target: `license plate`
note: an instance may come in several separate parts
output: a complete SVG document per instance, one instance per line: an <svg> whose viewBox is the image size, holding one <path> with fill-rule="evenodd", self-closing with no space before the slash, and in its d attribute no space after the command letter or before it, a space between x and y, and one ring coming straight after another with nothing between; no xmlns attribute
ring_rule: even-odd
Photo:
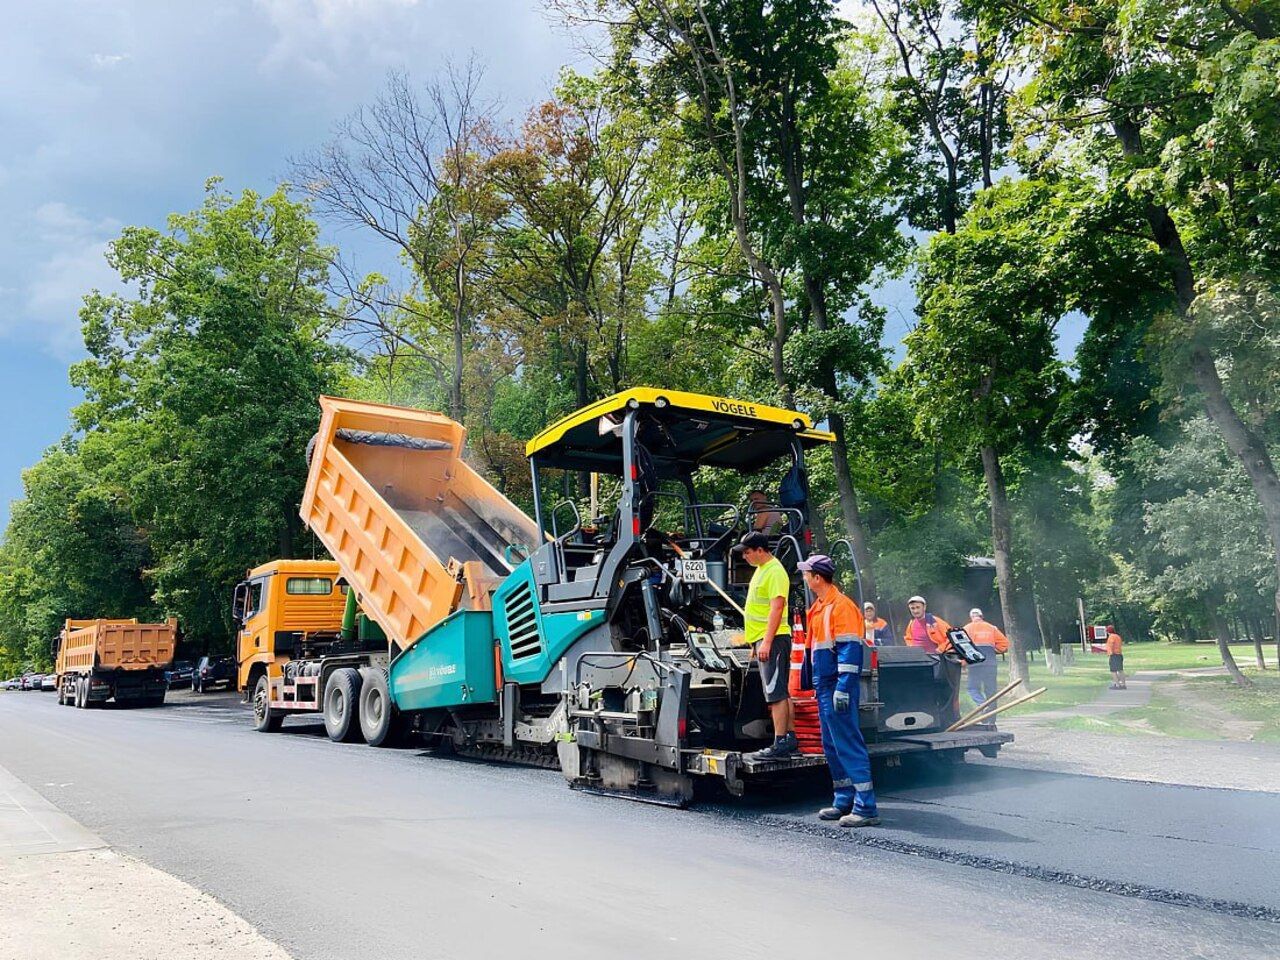
<svg viewBox="0 0 1280 960"><path fill-rule="evenodd" d="M708 578L707 571L707 561L703 559L685 559L681 561L680 578L686 582L707 582Z"/></svg>

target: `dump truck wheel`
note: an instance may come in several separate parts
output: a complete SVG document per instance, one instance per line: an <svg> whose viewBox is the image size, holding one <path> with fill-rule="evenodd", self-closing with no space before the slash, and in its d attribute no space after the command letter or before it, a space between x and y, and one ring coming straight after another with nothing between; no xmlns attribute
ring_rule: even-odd
<svg viewBox="0 0 1280 960"><path fill-rule="evenodd" d="M360 730L358 715L361 677L354 668L340 668L331 675L325 688L323 711L326 731L330 739L336 742L350 741L359 736Z"/></svg>
<svg viewBox="0 0 1280 960"><path fill-rule="evenodd" d="M373 747L394 746L400 723L391 699L385 670L373 669L364 677L359 696L359 720L360 728L366 742Z"/></svg>
<svg viewBox="0 0 1280 960"><path fill-rule="evenodd" d="M275 732L280 729L284 716L270 707L270 692L268 679L265 673L260 675L254 691L253 702L254 725L256 730L260 732Z"/></svg>

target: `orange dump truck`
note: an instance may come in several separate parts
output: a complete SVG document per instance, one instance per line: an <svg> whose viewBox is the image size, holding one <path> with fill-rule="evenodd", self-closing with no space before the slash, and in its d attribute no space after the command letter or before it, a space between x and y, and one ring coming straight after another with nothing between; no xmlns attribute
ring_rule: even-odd
<svg viewBox="0 0 1280 960"><path fill-rule="evenodd" d="M114 699L117 703L156 706L163 704L166 690L164 672L173 664L179 624L175 618L163 623L140 623L136 618L125 620L67 620L56 641L56 666L59 704L85 708Z"/></svg>

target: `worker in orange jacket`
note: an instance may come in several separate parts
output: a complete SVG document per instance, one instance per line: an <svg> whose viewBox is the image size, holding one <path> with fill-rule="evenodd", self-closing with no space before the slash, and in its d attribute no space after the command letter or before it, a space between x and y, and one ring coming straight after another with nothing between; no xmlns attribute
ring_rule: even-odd
<svg viewBox="0 0 1280 960"><path fill-rule="evenodd" d="M823 747L833 781L833 804L817 813L822 820L838 820L843 827L875 826L880 823L871 778L869 753L859 725L860 679L864 658L864 619L859 607L834 584L835 566L827 555L815 554L797 564L815 601L808 611L808 635L815 694L818 703Z"/></svg>
<svg viewBox="0 0 1280 960"><path fill-rule="evenodd" d="M875 604L868 600L864 605L864 620L866 631L866 639L869 644L880 645L891 643L892 637L889 626L885 620L877 615Z"/></svg>
<svg viewBox="0 0 1280 960"><path fill-rule="evenodd" d="M930 652L944 653L951 650L952 646L947 634L951 627L946 621L927 612L927 603L921 595L910 597L907 607L911 617L907 624L903 639L906 645L925 648Z"/></svg>
<svg viewBox="0 0 1280 960"><path fill-rule="evenodd" d="M954 649L947 634L952 628L948 622L928 612L925 599L917 594L908 600L908 610L911 616L904 633L904 641L907 645L925 649L929 653L939 655L934 671L947 682L948 691L944 700L940 700L938 707L942 727L946 726L959 717L959 699L961 662L954 657L943 656Z"/></svg>
<svg viewBox="0 0 1280 960"><path fill-rule="evenodd" d="M970 612L970 621L963 628L978 649L987 658L983 662L968 665L968 692L975 705L981 705L993 696L997 689L997 668L996 655L1007 652L1009 641L1000 629L986 621L982 609L974 607Z"/></svg>

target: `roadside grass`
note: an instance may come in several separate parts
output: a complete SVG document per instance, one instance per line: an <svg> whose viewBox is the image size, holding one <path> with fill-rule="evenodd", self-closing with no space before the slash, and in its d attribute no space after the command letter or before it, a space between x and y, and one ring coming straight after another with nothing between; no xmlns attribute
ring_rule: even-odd
<svg viewBox="0 0 1280 960"><path fill-rule="evenodd" d="M1051 674L1040 652L1030 664L1031 688L1047 687L1046 692L1028 703L1004 712L1003 717L1021 716L1054 710L1066 709L1092 702L1104 694L1110 682L1107 656L1103 654L1084 654L1077 649L1074 653L1074 661L1066 666L1062 677ZM1186 670L1220 666L1222 661L1213 643L1175 644L1159 642L1125 644L1125 672L1131 677L1135 672ZM1252 645L1241 644L1231 647L1239 663L1253 662ZM1001 662L998 685L1002 686L1008 682L1008 662ZM1172 715L1162 718L1169 727L1177 726ZM968 710L973 706L966 693L962 698Z"/></svg>
<svg viewBox="0 0 1280 960"><path fill-rule="evenodd" d="M1251 736L1255 742L1280 742L1280 676L1274 671L1261 672L1254 668L1241 671L1252 681L1252 686L1247 688L1238 687L1226 676L1198 677L1190 681L1197 688L1211 691L1221 708L1229 712L1237 719L1258 722L1263 725Z"/></svg>
<svg viewBox="0 0 1280 960"><path fill-rule="evenodd" d="M1221 730L1208 718L1199 716L1188 710L1187 704L1158 687L1153 688L1150 702L1145 706L1096 717L1072 717L1050 721L1056 728L1123 735L1157 735L1198 740L1221 739Z"/></svg>
<svg viewBox="0 0 1280 960"><path fill-rule="evenodd" d="M1055 728L1127 736L1155 735L1198 740L1242 740L1242 735L1229 729L1237 721L1261 724L1250 732L1248 739L1254 742L1280 743L1280 677L1273 672L1263 673L1251 668L1243 672L1254 682L1250 688L1238 687L1226 676L1180 678L1176 685L1166 682L1155 684L1149 705L1101 716L1064 718L1050 721Z"/></svg>

